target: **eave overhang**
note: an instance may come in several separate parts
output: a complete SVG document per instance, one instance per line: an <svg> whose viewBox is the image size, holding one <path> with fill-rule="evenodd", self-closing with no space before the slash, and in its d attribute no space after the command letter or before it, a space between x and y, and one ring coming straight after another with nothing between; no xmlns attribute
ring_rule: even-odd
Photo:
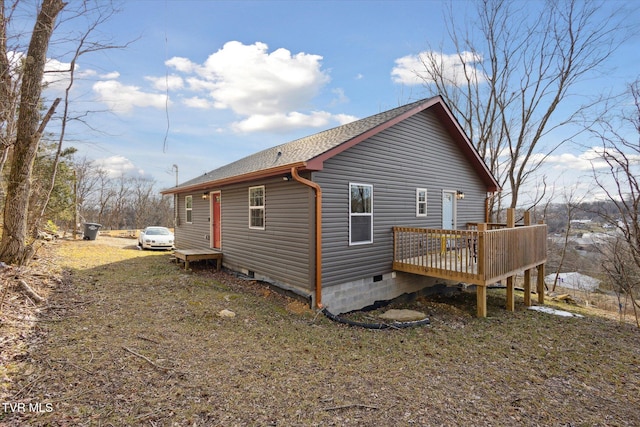
<svg viewBox="0 0 640 427"><path fill-rule="evenodd" d="M307 161L306 165L309 170L322 170L324 161L329 159L365 140L395 125L420 112L431 108L464 154L487 187L487 192L497 192L501 190L499 183L497 182L476 149L468 138L456 119L446 105L440 96L436 96L410 110L355 137Z"/></svg>
<svg viewBox="0 0 640 427"><path fill-rule="evenodd" d="M296 168L302 171L309 170L306 166L306 162L298 162L296 163L282 165L272 168L260 170L248 173L215 180L200 182L196 184L179 186L162 190L160 194L167 195L197 192L221 187L222 186L251 181L259 179L269 178L289 174L292 168Z"/></svg>
<svg viewBox="0 0 640 427"><path fill-rule="evenodd" d="M500 186L476 149L468 138L451 111L440 96L435 96L393 118L367 130L362 133L331 148L314 157L295 162L228 177L179 186L162 190L160 194L167 195L209 190L226 185L240 183L282 175L290 174L291 168L295 168L301 172L308 171L319 171L323 169L325 161L391 127L424 110L431 109L445 128L458 147L462 152L487 188L487 192L497 192L501 190Z"/></svg>

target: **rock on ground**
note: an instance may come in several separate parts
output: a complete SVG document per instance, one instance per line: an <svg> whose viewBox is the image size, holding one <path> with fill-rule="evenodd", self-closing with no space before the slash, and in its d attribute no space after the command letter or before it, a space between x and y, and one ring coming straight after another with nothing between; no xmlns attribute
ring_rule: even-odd
<svg viewBox="0 0 640 427"><path fill-rule="evenodd" d="M392 309L383 313L379 317L386 320L391 320L401 322L406 322L424 320L427 316L423 313L418 311L405 309Z"/></svg>

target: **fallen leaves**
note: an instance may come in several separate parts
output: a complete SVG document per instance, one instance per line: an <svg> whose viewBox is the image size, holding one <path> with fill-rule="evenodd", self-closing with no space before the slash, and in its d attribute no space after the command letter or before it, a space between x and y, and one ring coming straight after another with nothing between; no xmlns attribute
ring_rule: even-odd
<svg viewBox="0 0 640 427"><path fill-rule="evenodd" d="M591 317L568 319L531 312L518 303L514 313L504 311L504 294L489 291L489 319L475 319L475 294L466 292L455 295L426 297L386 308L413 308L430 316L431 326L402 330L375 331L338 325L309 309L304 303L273 291L260 282L248 281L195 264L190 274L170 262L168 253L153 253L101 244L101 238L92 242L61 242L53 255L64 269L63 282L50 286L45 310L33 311L32 330L20 329L22 348L7 360L5 401L52 403L53 412L38 414L4 414L3 425L335 425L484 425L640 424L640 332L633 327ZM10 304L39 309L20 296ZM355 318L376 318L375 312L349 314ZM217 316L225 310L236 314L232 319Z"/></svg>

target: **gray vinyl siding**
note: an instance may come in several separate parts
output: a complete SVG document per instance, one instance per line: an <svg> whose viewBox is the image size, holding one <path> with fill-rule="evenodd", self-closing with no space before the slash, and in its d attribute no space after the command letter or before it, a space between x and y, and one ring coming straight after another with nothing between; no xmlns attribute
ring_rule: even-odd
<svg viewBox="0 0 640 427"><path fill-rule="evenodd" d="M224 263L232 265L239 269L249 271L280 284L311 291L314 286L315 264L315 195L311 189L294 181L284 181L280 178L258 181L211 189L215 191L221 191L221 241ZM185 194L180 195L178 204L179 212L179 224L176 228L176 249L204 249L210 247L210 200L203 200L201 192L193 195L193 223L186 224L185 201ZM265 185L265 230L249 229L249 187Z"/></svg>
<svg viewBox="0 0 640 427"><path fill-rule="evenodd" d="M210 248L210 224L209 199L202 199L203 192L196 193L180 194L178 197L178 223L175 230L175 245L177 249L203 249ZM186 223L185 196L193 195L192 212L192 223Z"/></svg>
<svg viewBox="0 0 640 427"><path fill-rule="evenodd" d="M476 173L435 116L428 109L327 160L322 171L314 173L314 179L323 188L323 287L388 273L392 271L393 226L408 226L442 228L442 190L464 190L465 199L457 201L457 228L464 228L467 222L484 222L484 202L486 195L486 188ZM373 243L349 246L349 182L373 185ZM416 188L427 188L427 217L416 217Z"/></svg>
<svg viewBox="0 0 640 427"><path fill-rule="evenodd" d="M314 196L311 189L294 181L285 181L278 178L225 187L222 190L222 251L226 262L270 279L275 282L302 289L311 290L313 286L315 246L314 221ZM248 188L261 185L265 185L265 230L249 229L249 211Z"/></svg>

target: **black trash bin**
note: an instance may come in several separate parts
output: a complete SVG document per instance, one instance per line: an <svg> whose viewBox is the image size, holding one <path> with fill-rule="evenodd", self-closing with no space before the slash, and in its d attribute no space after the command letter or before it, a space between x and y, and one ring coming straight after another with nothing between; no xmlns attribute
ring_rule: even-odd
<svg viewBox="0 0 640 427"><path fill-rule="evenodd" d="M93 223L85 223L84 226L83 240L95 240L98 234L99 229L101 228L101 224Z"/></svg>

